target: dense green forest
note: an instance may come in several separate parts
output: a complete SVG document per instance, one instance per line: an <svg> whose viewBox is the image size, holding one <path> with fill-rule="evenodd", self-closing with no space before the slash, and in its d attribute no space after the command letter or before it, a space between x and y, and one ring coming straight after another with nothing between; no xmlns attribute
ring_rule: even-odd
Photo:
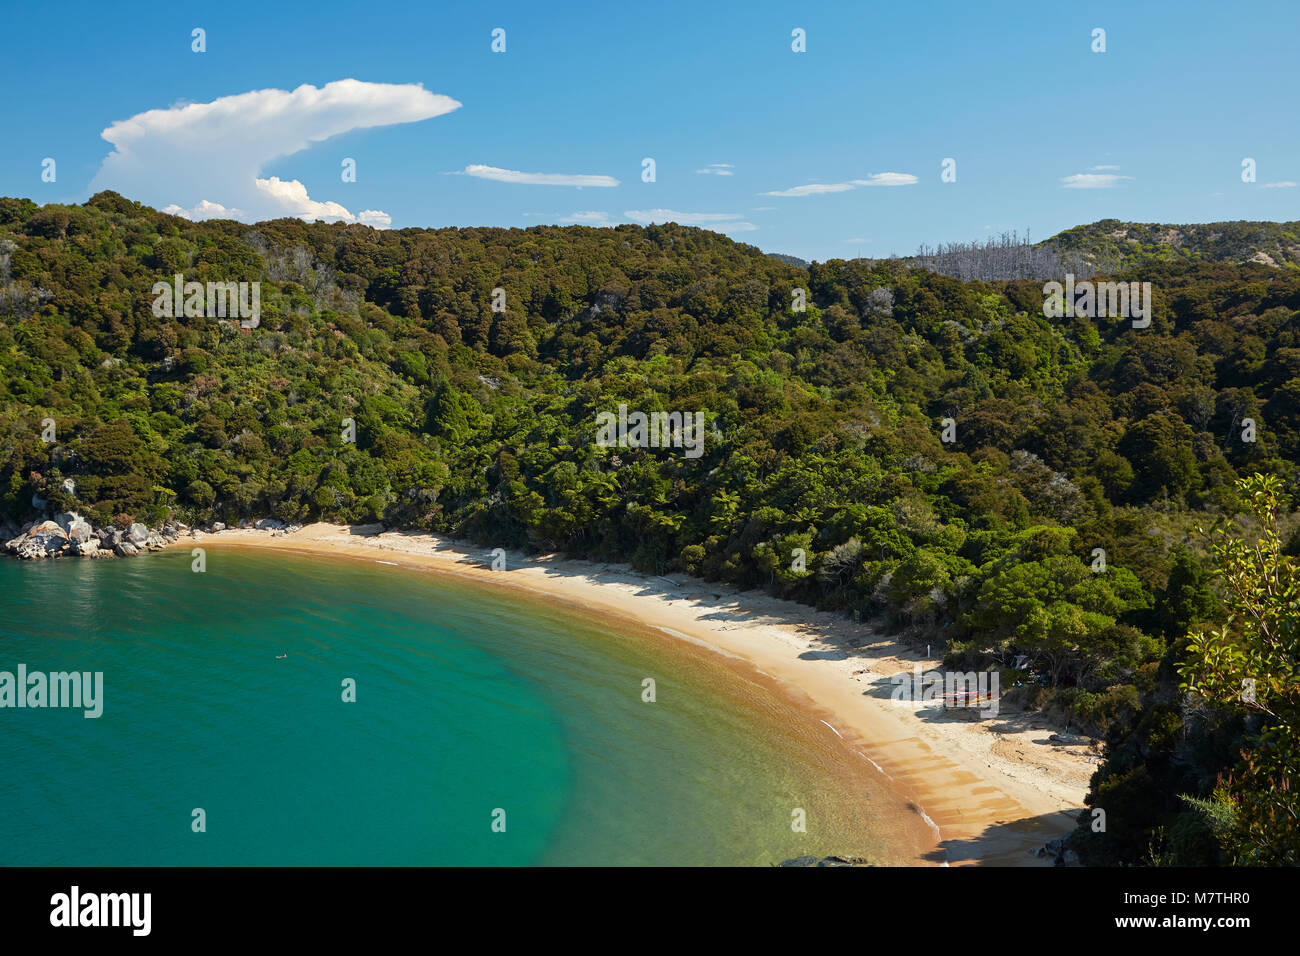
<svg viewBox="0 0 1300 956"><path fill-rule="evenodd" d="M1000 667L1008 705L1039 709L1108 742L1089 800L1107 810L1105 834L1083 825L1073 842L1087 864L1296 863L1296 838L1259 842L1257 819L1225 779L1258 788L1295 779L1287 757L1262 777L1239 772L1240 753L1283 719L1185 691L1188 634L1224 625L1228 613L1209 540L1195 529L1252 509L1239 478L1263 472L1293 489L1300 460L1300 269L1155 256L1115 277L1153 283L1154 321L1139 331L1124 319L1044 319L1041 282L963 282L891 260L834 260L801 268L714 233L680 226L376 229L346 224L187 222L104 192L78 207L0 198L0 519L34 519L33 498L98 521L371 520L512 546L626 561L654 574L682 570L838 611L876 616L898 632L944 643L947 667ZM154 314L151 287L180 273L191 281L261 281L260 326ZM595 416L623 404L644 411L705 412L705 453L693 459L672 448L600 448ZM1281 547L1294 554L1289 510L1276 516ZM792 310L796 289L807 290L807 309ZM493 289L505 290L505 311L493 311ZM942 441L943 420L955 422L955 441ZM1246 535L1266 518L1243 517Z"/></svg>

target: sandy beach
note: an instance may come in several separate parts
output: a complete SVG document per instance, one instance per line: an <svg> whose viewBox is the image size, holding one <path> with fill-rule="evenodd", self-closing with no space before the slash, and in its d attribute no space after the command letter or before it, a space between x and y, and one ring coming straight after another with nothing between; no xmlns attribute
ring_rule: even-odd
<svg viewBox="0 0 1300 956"><path fill-rule="evenodd" d="M245 529L182 536L173 547L257 547L422 568L525 590L596 614L649 626L671 639L690 641L704 653L719 653L768 677L829 733L837 734L887 778L888 786L932 822L936 845L916 863L1051 866L1050 858L1033 856L1034 849L1072 830L1100 752L1087 742L1063 745L1049 741L1054 728L1033 716L1005 713L979 720L969 713L891 699L892 675L939 668L941 662L918 655L872 627L755 591L746 592L682 575L652 578L626 566L506 552L504 570L493 570L490 552L434 535L318 523L290 533Z"/></svg>

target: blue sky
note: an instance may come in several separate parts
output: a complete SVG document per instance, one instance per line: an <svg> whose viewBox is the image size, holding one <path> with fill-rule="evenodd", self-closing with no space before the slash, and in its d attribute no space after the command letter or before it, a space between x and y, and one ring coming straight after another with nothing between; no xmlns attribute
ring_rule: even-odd
<svg viewBox="0 0 1300 956"><path fill-rule="evenodd" d="M215 4L21 4L4 12L9 92L0 104L0 193L45 202L81 202L103 185L155 206L192 210L205 201L258 218L320 208L392 227L637 221L670 217L718 229L766 250L819 259L913 253L919 243L972 239L1008 229L1031 230L1034 239L1101 218L1182 223L1240 219L1300 220L1300 126L1296 113L1300 4L1283 0L1249 3L806 3L802 2L506 3L232 3ZM618 180L618 186L541 185L465 174L470 167ZM149 110L160 110L133 135L130 157L104 164L114 147L100 133ZM313 90L301 95L221 101L254 91L315 86L358 80L324 106ZM222 118L188 119L168 134L182 104L226 103ZM1257 182L1241 182L1243 157L1257 160ZM206 30L207 53L191 52L192 28ZM957 182L940 182L941 161L955 158ZM491 30L506 30L506 53L491 52ZM356 182L341 182L340 162L356 159ZM1092 30L1106 29L1106 53L1092 53ZM641 181L643 157L656 161L656 182ZM791 51L794 28L806 30L806 53ZM56 182L40 179L45 157L56 160Z"/></svg>

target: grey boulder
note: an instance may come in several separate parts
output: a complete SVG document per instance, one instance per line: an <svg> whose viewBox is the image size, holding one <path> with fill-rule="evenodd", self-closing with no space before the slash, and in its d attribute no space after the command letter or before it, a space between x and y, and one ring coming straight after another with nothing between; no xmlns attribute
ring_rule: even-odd
<svg viewBox="0 0 1300 956"><path fill-rule="evenodd" d="M83 541L74 541L70 547L71 552L79 556L94 558L107 556L108 552L101 550L99 546L99 539L93 537Z"/></svg>
<svg viewBox="0 0 1300 956"><path fill-rule="evenodd" d="M70 541L77 543L83 543L92 540L95 536L93 529L90 523L78 516L74 516L74 520L67 526L66 530Z"/></svg>
<svg viewBox="0 0 1300 956"><path fill-rule="evenodd" d="M68 544L68 536L58 524L52 521L45 521L31 528L28 532L6 543L6 549L21 559L30 560L57 556Z"/></svg>

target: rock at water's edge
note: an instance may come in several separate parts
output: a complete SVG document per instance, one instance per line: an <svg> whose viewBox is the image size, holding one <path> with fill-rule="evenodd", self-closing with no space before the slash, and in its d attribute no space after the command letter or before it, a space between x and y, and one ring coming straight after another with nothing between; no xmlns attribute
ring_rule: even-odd
<svg viewBox="0 0 1300 956"><path fill-rule="evenodd" d="M56 556L68 546L68 536L56 522L44 521L6 544L6 549L22 560L30 560Z"/></svg>

